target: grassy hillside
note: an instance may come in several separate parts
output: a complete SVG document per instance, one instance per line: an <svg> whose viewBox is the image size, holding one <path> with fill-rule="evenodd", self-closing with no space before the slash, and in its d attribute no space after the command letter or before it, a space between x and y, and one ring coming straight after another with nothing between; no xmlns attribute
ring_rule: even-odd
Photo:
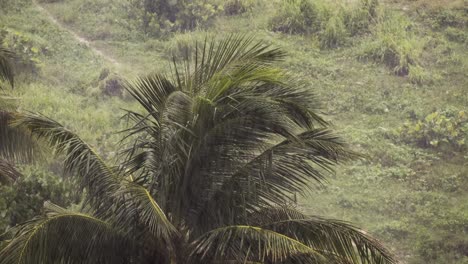
<svg viewBox="0 0 468 264"><path fill-rule="evenodd" d="M145 34L129 16L129 2L124 0L79 0L45 1L40 4L44 10L28 0L3 2L0 20L0 31L6 44L26 58L18 87L12 93L20 98L21 109L42 112L75 130L107 156L113 156L112 150L119 137L114 132L126 126L119 109L135 107L126 96L109 96L109 82L141 74L169 70L172 56L188 52L187 44L231 33L249 33L286 50L290 57L281 65L308 82L322 100L324 113L354 149L366 155L365 159L342 165L331 178L328 186L300 199L299 203L307 212L350 221L364 228L389 245L405 263L468 263L468 141L468 127L466 119L468 112L468 56L467 1L403 0L379 1L378 16L362 29L355 31L348 24L347 12L360 1L318 1L343 17L342 22L326 20L321 31L287 32L274 31L274 17L279 17L284 4L280 1L246 1L247 12L230 17L221 12L211 24L193 31L170 33L157 37ZM90 43L80 43L71 31ZM399 55L397 63L390 60L394 54ZM287 26L295 25L288 20Z"/></svg>

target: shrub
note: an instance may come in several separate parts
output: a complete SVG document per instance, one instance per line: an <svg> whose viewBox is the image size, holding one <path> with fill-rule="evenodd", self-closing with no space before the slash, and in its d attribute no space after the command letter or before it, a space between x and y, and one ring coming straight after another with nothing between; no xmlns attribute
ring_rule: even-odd
<svg viewBox="0 0 468 264"><path fill-rule="evenodd" d="M445 33L447 37L448 40L456 42L463 43L468 39L467 34L465 31L454 27L449 27L445 29Z"/></svg>
<svg viewBox="0 0 468 264"><path fill-rule="evenodd" d="M321 31L323 27L328 20L330 15L329 7L322 2L318 1L304 0L291 0L287 1L284 1L278 9L276 14L270 21L270 30L293 34L306 34L315 33Z"/></svg>
<svg viewBox="0 0 468 264"><path fill-rule="evenodd" d="M442 9L442 10L436 13L434 19L433 26L437 28L452 27L457 27L461 28L466 26L468 19L464 13L464 11L460 11L455 9Z"/></svg>
<svg viewBox="0 0 468 264"><path fill-rule="evenodd" d="M100 81L99 88L102 94L109 96L123 96L124 88L124 80L119 76L115 74L109 74L104 80Z"/></svg>
<svg viewBox="0 0 468 264"><path fill-rule="evenodd" d="M215 5L210 3L206 0L181 0L177 1L163 0L131 0L129 14L131 18L140 24L145 34L152 36L161 36L166 35L170 32L185 30L192 30L197 27L209 25L215 17L223 9Z"/></svg>
<svg viewBox="0 0 468 264"><path fill-rule="evenodd" d="M357 4L347 4L341 7L337 13L333 11L337 8L326 1L298 0L283 1L276 14L270 21L270 30L293 34L318 34L322 47L331 48L338 46L344 43L346 36L361 34L367 32L369 27L376 19L378 15L377 9L378 5L377 0L362 0Z"/></svg>
<svg viewBox="0 0 468 264"><path fill-rule="evenodd" d="M25 73L28 75L33 75L33 76L38 74L42 65L41 56L42 54L46 55L49 51L48 47L44 43L42 40L23 33L15 31L8 30L0 31L0 41L3 42L6 47L11 50L16 54L15 60L14 62L15 72L20 73Z"/></svg>
<svg viewBox="0 0 468 264"><path fill-rule="evenodd" d="M20 178L11 186L0 184L0 232L3 232L7 228L23 222L38 214L42 211L44 201L52 201L63 206L67 206L80 199L77 190L73 190L71 181L62 179L55 175L43 171L36 168L28 168Z"/></svg>
<svg viewBox="0 0 468 264"><path fill-rule="evenodd" d="M238 15L246 12L251 8L253 3L251 1L241 0L229 0L224 3L223 8L225 15L231 16L234 15Z"/></svg>
<svg viewBox="0 0 468 264"><path fill-rule="evenodd" d="M163 55L166 59L170 59L174 58L179 59L188 56L190 57L195 50L193 43L197 42L201 44L204 40L196 35L188 33L182 34L177 34L163 44Z"/></svg>
<svg viewBox="0 0 468 264"><path fill-rule="evenodd" d="M322 48L323 47L331 48L336 47L343 43L347 34L345 26L340 16L332 16L329 20L325 27L324 31L320 36Z"/></svg>
<svg viewBox="0 0 468 264"><path fill-rule="evenodd" d="M447 110L445 111L437 111L427 115L424 119L405 124L396 131L401 140L407 143L413 143L424 148L436 148L442 150L465 150L468 146L468 114L464 111Z"/></svg>
<svg viewBox="0 0 468 264"><path fill-rule="evenodd" d="M44 3L52 3L63 2L63 0L40 0L37 2Z"/></svg>
<svg viewBox="0 0 468 264"><path fill-rule="evenodd" d="M392 69L394 73L401 76L408 75L410 72L411 67L419 66L419 60L424 44L423 42L412 35L410 29L412 24L407 20L400 16L395 16L393 15L383 19L377 24L371 41L365 44L360 56L362 58L369 59L386 64L386 65Z"/></svg>
<svg viewBox="0 0 468 264"><path fill-rule="evenodd" d="M292 34L298 34L305 33L307 29L302 12L300 7L297 3L297 1L284 1L281 5L277 10L277 12L273 18L269 22L270 29L274 31Z"/></svg>
<svg viewBox="0 0 468 264"><path fill-rule="evenodd" d="M361 0L359 5L349 8L349 11L344 11L343 15L347 30L349 31L350 35L356 35L364 33L369 31L369 27L377 21L378 15L378 0Z"/></svg>
<svg viewBox="0 0 468 264"><path fill-rule="evenodd" d="M432 83L432 79L429 73L423 68L418 65L410 65L408 69L409 70L408 79L409 79L411 83L419 85L428 84Z"/></svg>

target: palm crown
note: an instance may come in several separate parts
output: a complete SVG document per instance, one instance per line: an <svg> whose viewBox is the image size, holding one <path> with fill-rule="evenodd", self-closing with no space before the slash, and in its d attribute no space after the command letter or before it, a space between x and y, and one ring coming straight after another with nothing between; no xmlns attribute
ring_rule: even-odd
<svg viewBox="0 0 468 264"><path fill-rule="evenodd" d="M342 141L327 128L327 123L317 113L319 106L317 99L306 84L274 66L284 56L284 52L247 37L231 36L221 41L196 45L194 54L185 56L181 63L174 63L172 76L157 74L140 78L127 85L128 91L143 107L145 111L127 111L126 117L134 124L125 132L125 142L130 142L117 166L108 166L94 150L76 135L56 122L40 115L24 114L15 116L15 125L30 130L37 138L47 141L56 152L65 156L64 164L67 172L77 176L87 193L81 212L70 211L49 203L47 215L38 217L12 230L0 253L0 263L320 263L396 263L391 254L377 241L359 229L343 222L304 215L289 204L293 195L310 190L313 185L322 183L335 164L353 156Z"/></svg>

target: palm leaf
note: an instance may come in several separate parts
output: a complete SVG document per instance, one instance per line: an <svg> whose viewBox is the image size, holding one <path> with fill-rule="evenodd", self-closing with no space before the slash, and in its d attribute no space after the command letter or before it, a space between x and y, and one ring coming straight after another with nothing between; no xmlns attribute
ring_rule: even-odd
<svg viewBox="0 0 468 264"><path fill-rule="evenodd" d="M11 63L11 61L14 56L12 52L5 48L0 45L0 81L5 81L9 83L13 88L14 84L14 76L13 67Z"/></svg>
<svg viewBox="0 0 468 264"><path fill-rule="evenodd" d="M29 113L19 115L15 120L15 125L19 127L27 130L38 139L46 141L58 155L64 155L64 168L67 173L78 176L81 183L81 187L88 191L87 200L93 207L96 210L103 214L110 214L109 208L115 205L114 195L120 185L120 179L113 168L109 167L99 155L87 144L75 134L57 122L41 115Z"/></svg>
<svg viewBox="0 0 468 264"><path fill-rule="evenodd" d="M122 204L120 204L116 214L121 222L120 225L129 227L128 221L134 219L139 219L137 224L139 229L143 227L157 239L162 239L168 248L170 247L172 237L176 235L177 230L171 223L156 201L153 198L147 189L142 186L132 182L129 182L122 185L122 188L117 193L117 195L123 195L125 198Z"/></svg>
<svg viewBox="0 0 468 264"><path fill-rule="evenodd" d="M279 208L266 208L253 214L249 217L251 224L258 225L263 228L269 229L284 235L292 237L305 244L330 259L330 262L345 263L367 263L371 264L380 263L397 263L393 255L378 241L370 236L364 231L355 227L348 223L341 221L316 217L306 216L293 208L286 206Z"/></svg>
<svg viewBox="0 0 468 264"><path fill-rule="evenodd" d="M36 141L32 139L30 133L24 129L10 125L15 120L16 114L10 111L4 111L0 110L0 157L11 162L20 163L31 162L36 158L40 158L40 150L39 146Z"/></svg>
<svg viewBox="0 0 468 264"><path fill-rule="evenodd" d="M11 184L17 180L20 176L22 176L20 172L10 163L0 158L0 184Z"/></svg>
<svg viewBox="0 0 468 264"><path fill-rule="evenodd" d="M276 263L300 255L305 259L312 260L316 262L325 259L321 254L308 246L293 238L267 229L253 226L228 226L213 230L201 236L192 243L192 261L196 260L200 262L203 261L206 263L233 259L241 263L245 261L253 261L267 263ZM310 262L301 262L304 263L312 263Z"/></svg>
<svg viewBox="0 0 468 264"><path fill-rule="evenodd" d="M14 237L0 252L0 264L41 263L83 263L84 259L88 263L128 263L132 248L131 244L122 234L119 230L114 229L112 225L91 215L68 211L53 205L49 205L49 213L45 216L36 218L27 222L18 228Z"/></svg>

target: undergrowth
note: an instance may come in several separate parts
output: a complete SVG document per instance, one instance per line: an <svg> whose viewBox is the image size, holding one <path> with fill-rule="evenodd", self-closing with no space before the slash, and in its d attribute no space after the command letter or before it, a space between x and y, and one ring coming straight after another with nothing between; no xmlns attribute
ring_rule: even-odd
<svg viewBox="0 0 468 264"><path fill-rule="evenodd" d="M404 16L393 14L388 14L380 20L373 30L373 36L363 44L360 58L374 60L372 61L383 63L389 67L395 75L403 76L410 75L411 79L416 82L421 82L427 78L420 63L420 59L424 46L424 40L416 36L412 30L413 24Z"/></svg>

